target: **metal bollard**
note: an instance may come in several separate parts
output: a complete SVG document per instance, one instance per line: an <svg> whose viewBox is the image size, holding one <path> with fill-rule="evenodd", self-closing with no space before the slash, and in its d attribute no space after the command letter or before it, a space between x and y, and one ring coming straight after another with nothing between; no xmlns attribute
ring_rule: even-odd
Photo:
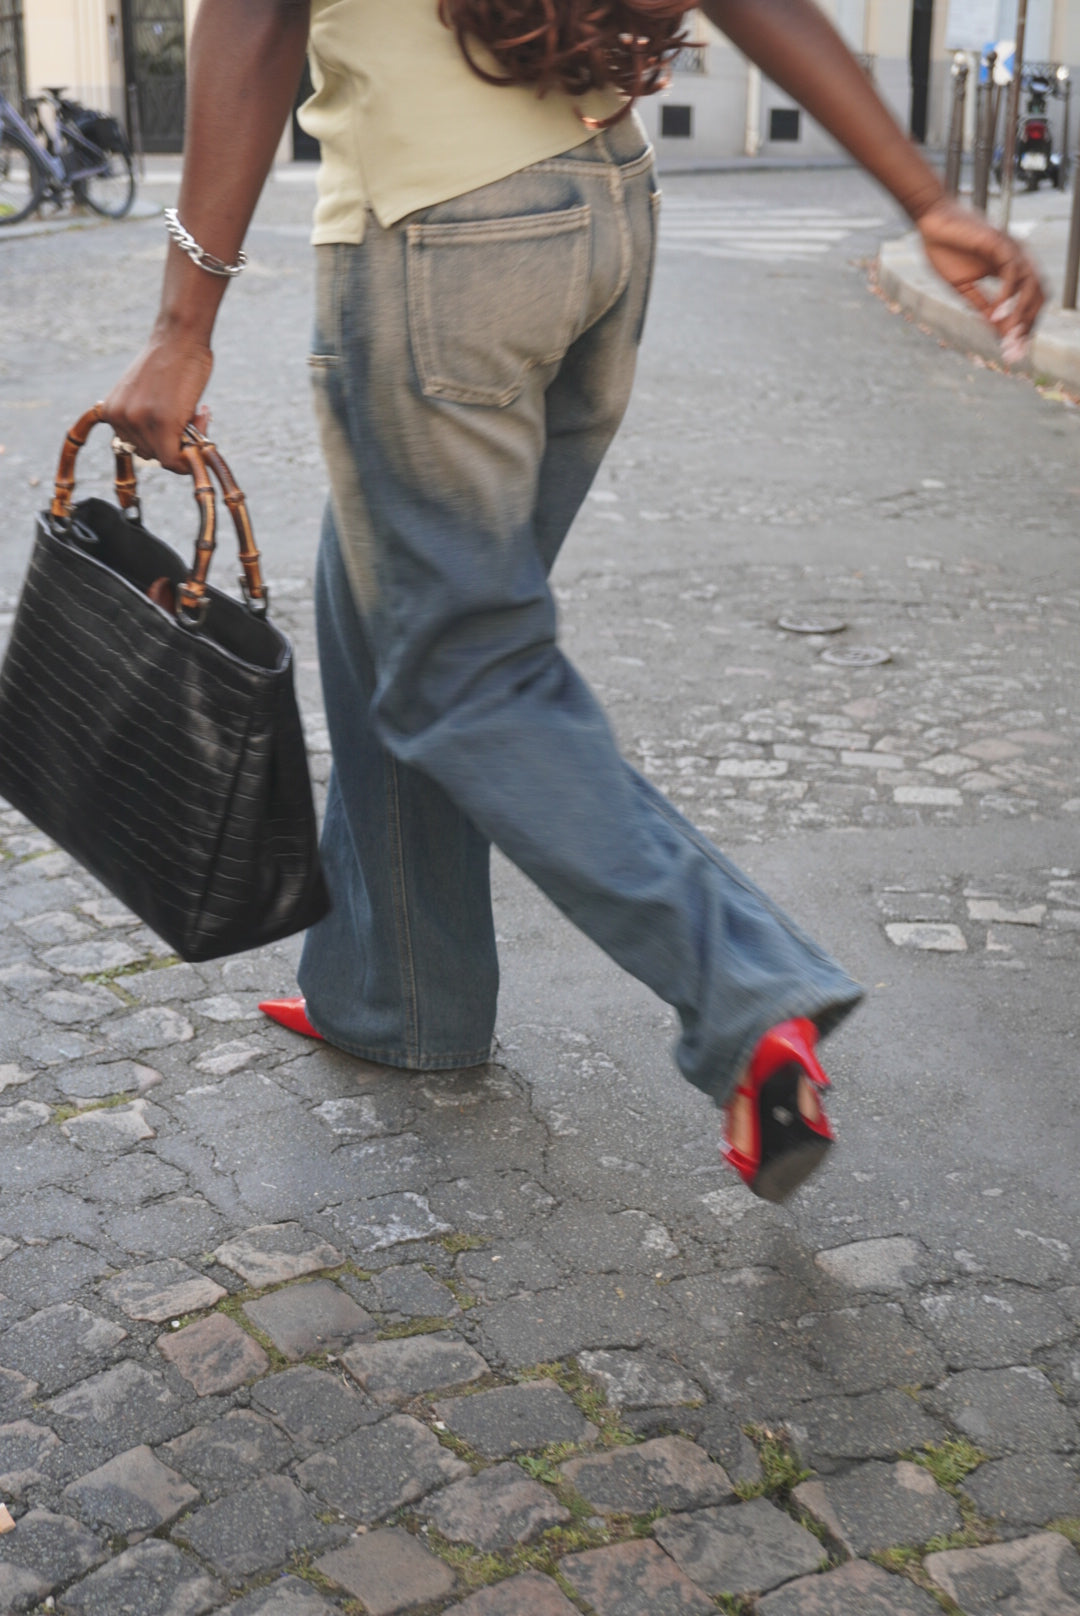
<svg viewBox="0 0 1080 1616"><path fill-rule="evenodd" d="M959 191L964 142L964 125L969 65L965 54L958 52L954 55L951 71L952 79L952 103L944 182L946 193L955 197Z"/></svg>
<svg viewBox="0 0 1080 1616"><path fill-rule="evenodd" d="M1074 311L1077 307L1078 285L1080 281L1080 143L1073 162L1074 182L1062 302L1063 309Z"/></svg>
<svg viewBox="0 0 1080 1616"><path fill-rule="evenodd" d="M998 98L994 78L997 56L996 51L991 51L983 58L982 66L985 70L985 83L980 73L980 82L977 89L973 189L972 204L975 209L986 213L997 119Z"/></svg>

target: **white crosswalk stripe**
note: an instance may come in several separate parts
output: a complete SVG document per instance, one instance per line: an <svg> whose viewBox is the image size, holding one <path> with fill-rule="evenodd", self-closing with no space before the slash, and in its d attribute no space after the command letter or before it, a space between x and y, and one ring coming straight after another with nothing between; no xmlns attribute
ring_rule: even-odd
<svg viewBox="0 0 1080 1616"><path fill-rule="evenodd" d="M710 257L770 262L812 259L823 254L857 231L877 228L885 223L883 218L818 207L772 207L753 202L721 201L679 196L665 196L661 209L660 246L664 249Z"/></svg>

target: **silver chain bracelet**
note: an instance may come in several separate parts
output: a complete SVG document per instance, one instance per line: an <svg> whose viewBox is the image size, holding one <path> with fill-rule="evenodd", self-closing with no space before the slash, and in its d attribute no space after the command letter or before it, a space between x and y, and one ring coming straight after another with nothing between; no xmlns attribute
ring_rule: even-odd
<svg viewBox="0 0 1080 1616"><path fill-rule="evenodd" d="M180 221L176 208L164 209L164 217L168 234L181 250L188 255L197 266L216 276L232 278L240 274L247 263L247 255L240 250L235 263L229 264L202 248Z"/></svg>

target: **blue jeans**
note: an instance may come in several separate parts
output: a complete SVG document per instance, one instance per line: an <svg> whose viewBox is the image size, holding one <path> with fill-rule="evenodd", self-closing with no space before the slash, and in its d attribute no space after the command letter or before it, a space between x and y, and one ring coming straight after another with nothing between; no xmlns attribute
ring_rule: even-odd
<svg viewBox="0 0 1080 1616"><path fill-rule="evenodd" d="M488 1059L495 1025L498 967L490 900L489 851L493 842L590 938L679 1012L678 1066L686 1078L722 1103L761 1035L780 1020L806 1015L827 1033L862 996L848 976L619 755L604 712L559 647L548 573L622 417L629 396L652 274L658 198L649 148L633 119L569 152L380 230L372 219L363 244L319 247L314 388L331 489L318 566L316 598L323 686L334 757L322 847L335 908L307 937L298 976L312 1023L336 1046L375 1061L414 1069L454 1068Z"/></svg>

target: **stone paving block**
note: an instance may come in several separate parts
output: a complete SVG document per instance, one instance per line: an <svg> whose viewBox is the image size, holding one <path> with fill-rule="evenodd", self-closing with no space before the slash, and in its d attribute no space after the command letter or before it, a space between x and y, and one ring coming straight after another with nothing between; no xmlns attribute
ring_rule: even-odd
<svg viewBox="0 0 1080 1616"><path fill-rule="evenodd" d="M473 1313L479 1323L484 1351L495 1362L517 1369L616 1344L624 1348L637 1346L660 1331L666 1321L657 1290L641 1282L600 1275L560 1289L535 1295L520 1295Z"/></svg>
<svg viewBox="0 0 1080 1616"><path fill-rule="evenodd" d="M203 982L195 968L187 964L179 964L157 969L149 969L139 973L126 975L123 982L124 990L141 1003L147 1005L184 1002L184 1007L189 1008L189 1001L203 990Z"/></svg>
<svg viewBox="0 0 1080 1616"><path fill-rule="evenodd" d="M87 984L79 991L60 989L41 992L41 987L47 985L50 979L44 974L22 969L13 990L25 997L35 992L34 1007L46 1020L60 1026L94 1025L108 1015L118 1013L122 1008L122 1002L106 988ZM0 984L11 989L10 972L0 972ZM34 984L34 976L41 976L44 980Z"/></svg>
<svg viewBox="0 0 1080 1616"><path fill-rule="evenodd" d="M7 1418L29 1412L32 1400L39 1389L37 1383L22 1374L0 1367L0 1416Z"/></svg>
<svg viewBox="0 0 1080 1616"><path fill-rule="evenodd" d="M701 1388L673 1364L645 1353L608 1351L581 1352L577 1357L581 1369L601 1385L609 1402L616 1407L630 1410L672 1406L697 1402L703 1397Z"/></svg>
<svg viewBox="0 0 1080 1616"><path fill-rule="evenodd" d="M90 1571L106 1559L108 1550L94 1535L76 1521L43 1509L34 1509L20 1518L15 1530L0 1537L0 1609L6 1613L29 1610L58 1587Z"/></svg>
<svg viewBox="0 0 1080 1616"><path fill-rule="evenodd" d="M159 1336L157 1345L163 1356L173 1364L201 1397L235 1390L246 1381L264 1374L270 1368L270 1360L263 1348L235 1322L223 1314L213 1314L173 1333Z"/></svg>
<svg viewBox="0 0 1080 1616"><path fill-rule="evenodd" d="M355 1432L304 1461L296 1470L298 1481L348 1518L364 1524L378 1520L403 1504L415 1502L434 1488L468 1475L468 1468L443 1446L425 1426L408 1416L396 1415Z"/></svg>
<svg viewBox="0 0 1080 1616"><path fill-rule="evenodd" d="M324 1556L316 1562L316 1570L360 1600L368 1616L394 1616L432 1601L444 1599L453 1592L456 1579L449 1567L423 1547L416 1537L400 1529L387 1529L352 1538L347 1545Z"/></svg>
<svg viewBox="0 0 1080 1616"><path fill-rule="evenodd" d="M0 1427L0 1500L22 1499L28 1489L45 1479L42 1466L50 1453L59 1445L59 1440L52 1430L28 1420L19 1420Z"/></svg>
<svg viewBox="0 0 1080 1616"><path fill-rule="evenodd" d="M576 1592L601 1616L711 1616L716 1607L654 1542L632 1541L566 1557L560 1563L560 1569Z"/></svg>
<svg viewBox="0 0 1080 1616"><path fill-rule="evenodd" d="M159 1259L208 1252L219 1239L226 1225L225 1220L200 1195L177 1195L144 1206L126 1209L109 1217L104 1226L106 1236L136 1259Z"/></svg>
<svg viewBox="0 0 1080 1616"><path fill-rule="evenodd" d="M929 1332L939 1345L950 1369L1007 1367L1032 1358L1072 1334L1072 1325L1050 1297L1036 1293L1028 1286L1012 1285L981 1289L973 1293L952 1288L947 1292L926 1297L921 1301Z"/></svg>
<svg viewBox="0 0 1080 1616"><path fill-rule="evenodd" d="M163 1463L144 1444L127 1451L64 1488L64 1496L77 1506L81 1516L88 1525L133 1539L143 1536L173 1520L184 1510L198 1501L200 1493L176 1472Z"/></svg>
<svg viewBox="0 0 1080 1616"><path fill-rule="evenodd" d="M60 1091L73 1101L96 1099L102 1100L121 1093L143 1093L163 1082L162 1074L152 1067L127 1060L113 1060L108 1062L75 1064L60 1071L56 1079Z"/></svg>
<svg viewBox="0 0 1080 1616"><path fill-rule="evenodd" d="M834 1470L837 1461L880 1458L885 1459L942 1440L946 1428L930 1417L912 1397L893 1388L852 1397L828 1397L794 1407L785 1422L792 1440L804 1462L817 1470Z"/></svg>
<svg viewBox="0 0 1080 1616"><path fill-rule="evenodd" d="M133 1013L120 1021L115 1021L107 1028L105 1036L116 1050L132 1056L151 1050L167 1049L175 1045L191 1041L195 1037L194 1027L188 1019L177 1011L165 1006L150 1006Z"/></svg>
<svg viewBox="0 0 1080 1616"><path fill-rule="evenodd" d="M78 977L94 975L127 967L138 962L142 956L129 942L119 938L106 938L59 945L46 950L41 957L47 966L64 974Z"/></svg>
<svg viewBox="0 0 1080 1616"><path fill-rule="evenodd" d="M334 1220L361 1260L370 1254L409 1242L421 1241L452 1232L452 1225L439 1218L433 1211L427 1198L413 1190L375 1197L339 1211L334 1215Z"/></svg>
<svg viewBox="0 0 1080 1616"><path fill-rule="evenodd" d="M228 1294L224 1288L177 1259L167 1258L127 1270L102 1287L103 1294L130 1318L158 1323L212 1307Z"/></svg>
<svg viewBox="0 0 1080 1616"><path fill-rule="evenodd" d="M962 1491L973 1500L982 1516L992 1521L1023 1527L1041 1526L1054 1519L1080 1518L1080 1475L1072 1465L1054 1454L1018 1455L984 1464L963 1482Z"/></svg>
<svg viewBox="0 0 1080 1616"><path fill-rule="evenodd" d="M924 1261L924 1250L915 1240L899 1237L890 1237L865 1240L818 1252L815 1261L820 1269L840 1284L861 1291L891 1291L901 1289L912 1283Z"/></svg>
<svg viewBox="0 0 1080 1616"><path fill-rule="evenodd" d="M112 1267L104 1255L77 1241L60 1238L46 1244L21 1248L5 1259L3 1267L3 1289L5 1294L32 1307L43 1309L57 1303L65 1303L85 1285L109 1273ZM0 1182L9 1182L0 1170Z"/></svg>
<svg viewBox="0 0 1080 1616"><path fill-rule="evenodd" d="M766 1597L758 1606L760 1616L940 1616L940 1605L931 1595L900 1576L890 1575L873 1565L861 1560L825 1574L800 1578Z"/></svg>
<svg viewBox="0 0 1080 1616"><path fill-rule="evenodd" d="M265 1477L241 1491L207 1505L176 1527L173 1534L186 1543L221 1576L235 1580L277 1568L299 1550L322 1548L340 1539L343 1532L320 1521L310 1501L292 1481L282 1476Z"/></svg>
<svg viewBox="0 0 1080 1616"><path fill-rule="evenodd" d="M252 1040L231 1040L213 1047L195 1062L195 1071L215 1076L227 1076L242 1069L256 1059L262 1052L262 1046Z"/></svg>
<svg viewBox="0 0 1080 1616"><path fill-rule="evenodd" d="M938 1487L928 1470L905 1460L891 1466L873 1460L842 1476L805 1482L795 1488L794 1497L804 1510L822 1524L853 1558L901 1545L920 1545L959 1529L964 1523L954 1500Z"/></svg>
<svg viewBox="0 0 1080 1616"><path fill-rule="evenodd" d="M689 1577L712 1595L765 1593L786 1581L819 1568L826 1554L819 1540L763 1498L737 1505L711 1508L688 1515L668 1517L657 1522L653 1530L657 1540Z"/></svg>
<svg viewBox="0 0 1080 1616"><path fill-rule="evenodd" d="M202 1616L219 1606L226 1591L193 1560L170 1543L151 1538L127 1550L66 1592L61 1601L62 1616L143 1616Z"/></svg>
<svg viewBox="0 0 1080 1616"><path fill-rule="evenodd" d="M375 1282L382 1308L387 1312L420 1318L445 1318L459 1312L458 1304L450 1289L431 1276L418 1263L388 1268L377 1275Z"/></svg>
<svg viewBox="0 0 1080 1616"><path fill-rule="evenodd" d="M62 1125L61 1133L81 1147L104 1152L128 1149L157 1135L146 1114L148 1102L144 1099L136 1099L123 1106L87 1110Z"/></svg>
<svg viewBox="0 0 1080 1616"><path fill-rule="evenodd" d="M538 1381L439 1401L435 1406L436 1415L458 1436L485 1458L500 1458L561 1442L586 1443L595 1439L597 1431L562 1389L550 1381Z"/></svg>
<svg viewBox="0 0 1080 1616"><path fill-rule="evenodd" d="M375 1320L331 1280L318 1280L289 1286L246 1304L243 1309L247 1317L272 1340L280 1352L293 1361L327 1352L338 1353L358 1336L375 1331Z"/></svg>
<svg viewBox="0 0 1080 1616"><path fill-rule="evenodd" d="M209 1424L198 1426L160 1447L159 1457L194 1482L203 1494L211 1499L262 1474L277 1471L294 1456L293 1445L271 1420L249 1409L235 1409Z"/></svg>
<svg viewBox="0 0 1080 1616"><path fill-rule="evenodd" d="M1015 1450L1040 1452L1068 1450L1077 1440L1076 1421L1059 1400L1046 1376L1033 1369L1011 1368L991 1371L971 1370L955 1375L926 1399L932 1408L937 1408L977 1445L994 1458Z"/></svg>
<svg viewBox="0 0 1080 1616"><path fill-rule="evenodd" d="M252 1403L270 1415L304 1449L327 1446L361 1425L373 1423L383 1412L342 1377L310 1367L301 1367L268 1376L252 1388Z"/></svg>
<svg viewBox="0 0 1080 1616"><path fill-rule="evenodd" d="M848 1395L906 1385L936 1384L945 1370L942 1358L928 1338L912 1328L896 1304L871 1304L808 1317L798 1321L804 1342L815 1357L828 1366L830 1376Z"/></svg>
<svg viewBox="0 0 1080 1616"><path fill-rule="evenodd" d="M419 1512L451 1541L468 1543L485 1552L509 1549L518 1544L530 1542L548 1528L565 1523L571 1516L550 1491L529 1477L516 1463L503 1463L456 1482L433 1496Z"/></svg>
<svg viewBox="0 0 1080 1616"><path fill-rule="evenodd" d="M221 1616L333 1616L337 1609L320 1596L310 1584L292 1576L284 1576L275 1581L270 1587L262 1589L227 1607Z"/></svg>
<svg viewBox="0 0 1080 1616"><path fill-rule="evenodd" d="M110 1369L88 1378L49 1402L45 1408L51 1417L71 1424L83 1438L113 1453L143 1441L151 1445L175 1435L184 1422L184 1406L161 1375L127 1359Z"/></svg>
<svg viewBox="0 0 1080 1616"><path fill-rule="evenodd" d="M946 1551L928 1556L924 1566L933 1582L961 1606L966 1616L1080 1616L1080 1556L1064 1537L1056 1533L1045 1533L983 1548Z"/></svg>
<svg viewBox="0 0 1080 1616"><path fill-rule="evenodd" d="M136 1207L184 1189L185 1180L180 1171L149 1152L131 1154L124 1158L95 1164L93 1179L95 1199L106 1211L113 1206Z"/></svg>
<svg viewBox="0 0 1080 1616"><path fill-rule="evenodd" d="M530 1572L507 1580L492 1587L486 1588L450 1608L446 1616L577 1616L575 1608L565 1597L555 1582L537 1573Z"/></svg>
<svg viewBox="0 0 1080 1616"><path fill-rule="evenodd" d="M490 1371L481 1356L457 1336L440 1333L354 1346L342 1355L346 1367L370 1396L379 1404L400 1404L421 1393L438 1391L479 1379Z"/></svg>
<svg viewBox="0 0 1080 1616"><path fill-rule="evenodd" d="M492 1247L465 1253L459 1257L457 1267L464 1282L489 1302L504 1300L523 1291L536 1292L557 1288L562 1277L558 1268L548 1255L538 1249L529 1241L496 1242Z"/></svg>
<svg viewBox="0 0 1080 1616"><path fill-rule="evenodd" d="M297 1222L260 1225L222 1244L214 1253L215 1259L243 1279L246 1284L255 1289L278 1285L316 1271L340 1266L344 1259L337 1248L309 1233Z"/></svg>
<svg viewBox="0 0 1080 1616"><path fill-rule="evenodd" d="M127 1337L124 1329L76 1304L62 1303L37 1312L9 1328L0 1339L0 1355L7 1367L35 1376L43 1393L48 1395L100 1365L101 1359Z"/></svg>
<svg viewBox="0 0 1080 1616"><path fill-rule="evenodd" d="M658 1506L671 1511L689 1511L725 1502L733 1497L733 1487L725 1471L694 1443L675 1435L648 1441L639 1446L620 1448L567 1461L561 1468L561 1474L596 1509L605 1513L643 1514Z"/></svg>

